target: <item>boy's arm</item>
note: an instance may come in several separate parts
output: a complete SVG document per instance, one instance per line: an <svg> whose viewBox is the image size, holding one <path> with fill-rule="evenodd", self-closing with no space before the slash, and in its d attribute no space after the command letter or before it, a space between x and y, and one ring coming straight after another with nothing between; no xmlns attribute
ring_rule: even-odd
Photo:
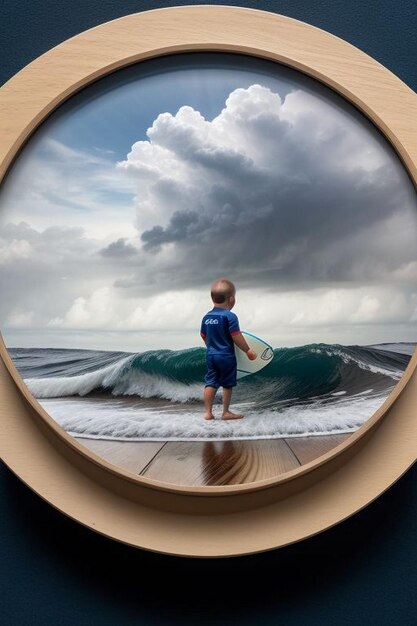
<svg viewBox="0 0 417 626"><path fill-rule="evenodd" d="M206 339L206 335L204 326L203 321L204 323L204 318L203 318L200 329L200 335L202 338L205 344L207 345Z"/></svg>
<svg viewBox="0 0 417 626"><path fill-rule="evenodd" d="M239 332L235 332L232 334L232 338L234 342L238 347L244 351L249 359L250 360L254 360L258 357L257 356L256 352L249 347L244 337L243 336L239 330Z"/></svg>
<svg viewBox="0 0 417 626"><path fill-rule="evenodd" d="M233 317L229 318L229 327L231 336L233 341L240 349L244 351L250 360L254 360L257 358L257 354L250 348L240 330L237 316L234 315Z"/></svg>

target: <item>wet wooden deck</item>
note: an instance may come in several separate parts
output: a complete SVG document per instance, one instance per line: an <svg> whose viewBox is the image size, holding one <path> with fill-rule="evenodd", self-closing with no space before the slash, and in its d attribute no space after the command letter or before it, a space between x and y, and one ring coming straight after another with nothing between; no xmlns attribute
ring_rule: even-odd
<svg viewBox="0 0 417 626"><path fill-rule="evenodd" d="M279 439L233 441L179 442L130 442L82 438L76 437L80 443L113 464L142 476L175 484L189 486L241 484L274 477L294 469L319 457L344 441L350 434L298 437Z"/></svg>

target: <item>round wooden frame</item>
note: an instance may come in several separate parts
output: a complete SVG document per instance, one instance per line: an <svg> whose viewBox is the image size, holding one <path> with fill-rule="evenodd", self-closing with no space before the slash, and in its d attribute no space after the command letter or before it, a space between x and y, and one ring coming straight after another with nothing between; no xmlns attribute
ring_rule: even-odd
<svg viewBox="0 0 417 626"><path fill-rule="evenodd" d="M293 543L329 528L366 506L399 479L416 460L417 434L417 349L397 386L377 412L343 443L316 460L275 479L248 484L219 487L182 487L143 478L109 463L77 442L60 427L28 392L1 339L0 344L0 454L3 461L30 488L62 512L95 531L130 545L169 554L206 557L227 556L253 553ZM66 99L95 80L135 62L172 53L199 51L227 51L262 57L298 69L335 90L368 116L393 146L417 187L417 95L395 75L357 48L331 34L300 21L264 11L226 6L202 5L158 9L130 15L102 24L67 40L30 63L0 89L0 182L20 150L41 122Z"/></svg>

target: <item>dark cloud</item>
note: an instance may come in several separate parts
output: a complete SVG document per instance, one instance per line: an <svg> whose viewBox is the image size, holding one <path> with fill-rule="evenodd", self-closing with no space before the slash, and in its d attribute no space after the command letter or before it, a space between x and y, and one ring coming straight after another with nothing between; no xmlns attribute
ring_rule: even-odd
<svg viewBox="0 0 417 626"><path fill-rule="evenodd" d="M172 242L179 242L199 235L201 231L202 221L200 217L196 212L188 211L176 211L173 215L170 220L169 226L165 229L160 226L156 226L152 229L143 233L140 238L144 243L144 250L159 250L162 244Z"/></svg>
<svg viewBox="0 0 417 626"><path fill-rule="evenodd" d="M138 252L137 248L131 244L126 242L126 238L119 238L119 239L111 243L107 246L99 250L100 254L105 257L116 258L124 258L133 256L137 254Z"/></svg>
<svg viewBox="0 0 417 626"><path fill-rule="evenodd" d="M309 283L351 281L384 280L389 273L417 259L415 240L417 229L415 191L404 169L389 145L364 117L335 110L323 100L298 91L288 95L284 103L268 89L255 85L246 90L237 90L230 96L226 108L210 123L190 107L184 107L174 116L166 113L159 116L148 133L150 142L136 143L127 161L138 171L138 197L137 224L146 257L144 263L151 281L161 289L198 285L219 274L231 274L246 284L267 287L272 284L298 288ZM160 220L149 227L140 229L144 208L159 207ZM151 183L140 176L144 162L153 164L155 176ZM373 235L382 232L383 224L390 225L390 240L380 245ZM148 284L141 268L140 277L120 281L120 285Z"/></svg>
<svg viewBox="0 0 417 626"><path fill-rule="evenodd" d="M392 232L391 250L380 248L377 241L363 241L364 247L361 251L353 242L363 230L368 231L394 216L406 218L407 195L388 166L382 166L371 175L360 170L352 172L335 171L330 175L309 167L311 180L290 183L282 177L272 178L260 191L254 190L242 198L217 184L205 197L205 208L201 211L175 211L165 226L157 225L141 234L145 251L159 251L165 243L174 243L177 257L192 257L192 266L184 266L181 273L186 275L188 281L195 273L197 283L201 278L199 270L208 275L213 267L221 267L227 272L250 275L259 283L279 280L285 282L310 278L314 280L349 280L356 264L362 259L364 276L374 272L376 260L387 257L392 268L416 257L407 232Z"/></svg>

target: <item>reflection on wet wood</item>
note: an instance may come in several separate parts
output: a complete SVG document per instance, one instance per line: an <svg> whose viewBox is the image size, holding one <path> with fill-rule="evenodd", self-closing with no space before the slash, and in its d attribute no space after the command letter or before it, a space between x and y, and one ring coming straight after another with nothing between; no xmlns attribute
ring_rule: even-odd
<svg viewBox="0 0 417 626"><path fill-rule="evenodd" d="M275 477L292 470L321 456L346 439L348 434L263 440L186 442L138 442L116 441L82 438L77 438L78 441L111 463L120 467L155 480L189 486L242 484Z"/></svg>
<svg viewBox="0 0 417 626"><path fill-rule="evenodd" d="M343 441L351 435L349 434L328 435L322 436L311 436L292 438L287 438L286 441L294 453L301 464L305 464L313 460L329 451L343 442Z"/></svg>
<svg viewBox="0 0 417 626"><path fill-rule="evenodd" d="M263 440L261 441L225 441L189 442L168 442L143 473L146 477L186 485L222 485L239 484L257 481L294 469L299 466L299 462L284 440Z"/></svg>
<svg viewBox="0 0 417 626"><path fill-rule="evenodd" d="M143 470L152 460L164 445L164 442L139 442L119 441L99 439L79 438L77 436L77 441L105 459L113 464L133 472L140 474Z"/></svg>

